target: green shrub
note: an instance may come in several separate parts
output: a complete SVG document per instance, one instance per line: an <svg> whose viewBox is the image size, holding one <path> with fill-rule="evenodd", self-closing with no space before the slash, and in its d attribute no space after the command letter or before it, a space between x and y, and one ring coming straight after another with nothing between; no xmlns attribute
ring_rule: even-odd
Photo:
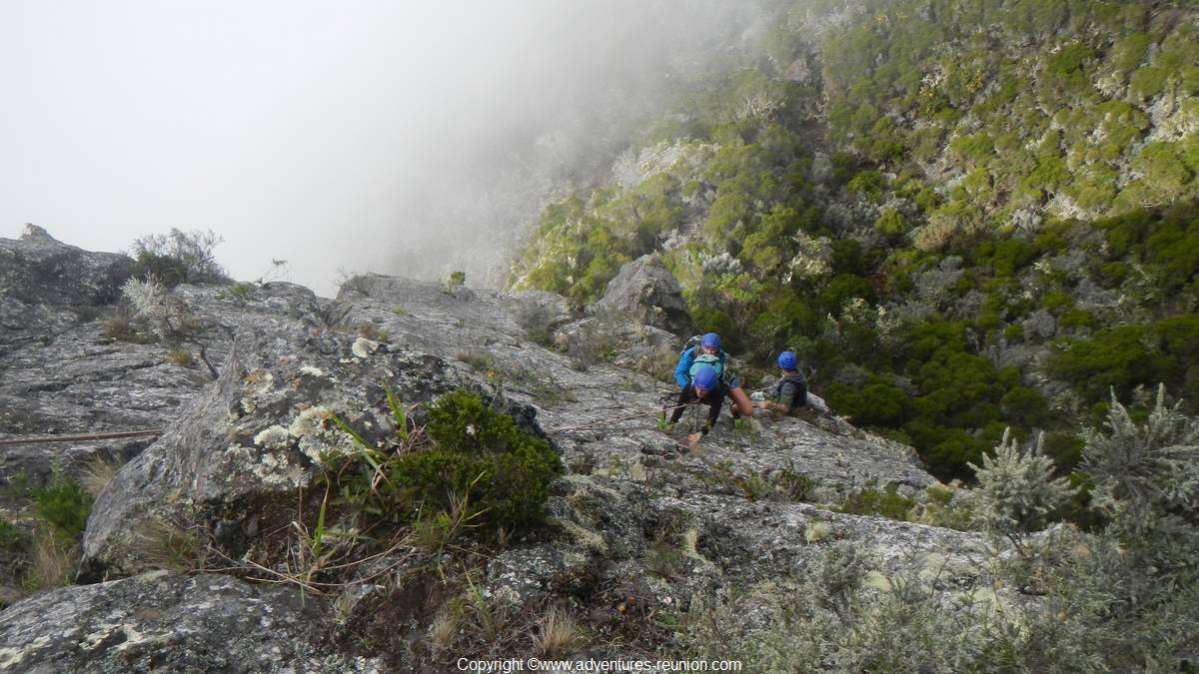
<svg viewBox="0 0 1199 674"><path fill-rule="evenodd" d="M219 283L227 280L223 269L216 261L212 250L223 240L212 231L194 231L186 232L173 228L167 235L149 235L136 239L133 245L133 253L135 258L134 277L145 280L151 275L169 288L182 283Z"/></svg>
<svg viewBox="0 0 1199 674"><path fill-rule="evenodd" d="M862 427L882 427L895 428L901 426L910 412L910 398L906 393L887 382L877 378L862 388L836 383L830 386L827 392L829 404L841 414L849 416L855 425Z"/></svg>
<svg viewBox="0 0 1199 674"><path fill-rule="evenodd" d="M548 495L548 483L563 470L560 461L545 440L534 437L519 429L510 416L490 409L476 394L456 390L429 406L426 431L434 446L401 455L390 468L390 473L404 503L447 511L452 507L451 496L466 497L480 513L478 524L489 530L522 530L538 523L542 516L542 506Z"/></svg>
<svg viewBox="0 0 1199 674"><path fill-rule="evenodd" d="M1092 312L1084 309L1071 309L1062 314L1059 320L1059 325L1064 328L1093 328L1096 324L1096 320Z"/></svg>
<svg viewBox="0 0 1199 674"><path fill-rule="evenodd" d="M896 485L892 484L882 491L874 488L863 489L852 494L837 508L841 512L853 514L879 516L897 520L907 520L911 511L916 504L914 500L898 494Z"/></svg>
<svg viewBox="0 0 1199 674"><path fill-rule="evenodd" d="M892 237L900 236L906 233L909 226L907 221L899 211L891 208L886 208L875 221L874 226L877 231L887 236Z"/></svg>
<svg viewBox="0 0 1199 674"><path fill-rule="evenodd" d="M255 289L254 283L238 282L228 287L227 292L229 297L241 303L246 302L252 295Z"/></svg>
<svg viewBox="0 0 1199 674"><path fill-rule="evenodd" d="M0 551L17 552L23 550L29 545L30 537L26 533L16 526L4 519L0 519Z"/></svg>
<svg viewBox="0 0 1199 674"><path fill-rule="evenodd" d="M916 506L916 516L913 520L921 523L964 531L976 529L978 523L977 506L971 490L964 489L959 481L954 481L949 484L935 483L926 489L924 502Z"/></svg>
<svg viewBox="0 0 1199 674"><path fill-rule="evenodd" d="M46 485L29 489L27 494L33 502L35 514L42 520L50 524L59 535L70 540L78 538L84 532L93 501L92 496L86 492L76 479L56 469L53 473L50 481Z"/></svg>
<svg viewBox="0 0 1199 674"><path fill-rule="evenodd" d="M1049 375L1073 384L1088 401L1104 400L1113 387L1119 395L1127 396L1137 384L1145 383L1145 377L1153 377L1161 368L1161 360L1149 352L1146 346L1148 331L1144 326L1129 325L1101 330L1088 340L1063 340L1046 363Z"/></svg>
<svg viewBox="0 0 1199 674"><path fill-rule="evenodd" d="M846 185L846 190L852 194L859 195L873 202L878 202L882 197L884 186L884 180L881 173L875 169L858 172Z"/></svg>
<svg viewBox="0 0 1199 674"><path fill-rule="evenodd" d="M994 142L986 133L955 138L950 144L950 150L959 157L975 165L984 165L994 154Z"/></svg>
<svg viewBox="0 0 1199 674"><path fill-rule="evenodd" d="M1113 388L1118 396L1130 396L1136 387L1162 382L1184 394L1189 399L1199 393L1199 350L1199 314L1185 314L1163 319L1150 324L1120 326L1097 331L1090 339L1070 339L1059 342L1056 351L1047 362L1047 372L1052 376L1073 384L1089 404L1105 401Z"/></svg>
<svg viewBox="0 0 1199 674"><path fill-rule="evenodd" d="M1000 406L1005 419L1027 428L1044 427L1049 420L1048 410L1049 403L1039 391L1022 386L1017 386L1007 391L1000 400Z"/></svg>
<svg viewBox="0 0 1199 674"><path fill-rule="evenodd" d="M1167 554L1180 543L1179 536L1186 536L1191 544L1199 543L1199 535L1193 527L1193 519L1199 510L1193 497L1199 492L1199 420L1181 414L1179 403L1168 407L1165 402L1165 386L1159 386L1155 406L1145 423L1137 423L1122 404L1113 397L1106 421L1107 431L1091 429L1084 432L1083 468L1095 484L1092 503L1111 518L1113 530L1129 545L1151 558ZM1163 538L1175 538L1167 544Z"/></svg>
<svg viewBox="0 0 1199 674"><path fill-rule="evenodd" d="M188 271L183 261L168 255L160 255L143 249L136 254L133 277L145 279L152 277L157 279L167 287L173 287L186 282L188 278Z"/></svg>

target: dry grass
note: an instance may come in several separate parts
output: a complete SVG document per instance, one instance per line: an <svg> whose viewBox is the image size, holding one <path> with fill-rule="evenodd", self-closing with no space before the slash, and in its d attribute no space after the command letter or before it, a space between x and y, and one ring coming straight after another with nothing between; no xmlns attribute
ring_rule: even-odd
<svg viewBox="0 0 1199 674"><path fill-rule="evenodd" d="M429 635L434 651L440 653L448 651L453 645L460 631L462 624L462 610L458 602L450 601L439 612L430 626Z"/></svg>
<svg viewBox="0 0 1199 674"><path fill-rule="evenodd" d="M111 482L123 465L119 460L105 456L97 456L84 465L79 475L79 481L82 488L94 498L98 497L101 491Z"/></svg>
<svg viewBox="0 0 1199 674"><path fill-rule="evenodd" d="M76 574L79 555L79 549L77 545L65 542L47 527L40 527L34 537L29 569L24 582L28 590L50 589L71 584Z"/></svg>
<svg viewBox="0 0 1199 674"><path fill-rule="evenodd" d="M934 252L944 247L956 232L957 226L955 222L942 220L929 223L913 232L913 246L924 252Z"/></svg>
<svg viewBox="0 0 1199 674"><path fill-rule="evenodd" d="M134 343L142 343L146 341L141 335L135 320L129 307L124 303L120 303L116 308L111 316L102 322L101 331L104 337L110 340Z"/></svg>
<svg viewBox="0 0 1199 674"><path fill-rule="evenodd" d="M169 349L166 357L168 362L183 367L192 367L195 363L195 359L190 350L179 346L174 346Z"/></svg>
<svg viewBox="0 0 1199 674"><path fill-rule="evenodd" d="M195 534L183 528L155 519L148 519L139 524L131 545L131 554L151 568L168 570L183 573L204 568L206 548Z"/></svg>
<svg viewBox="0 0 1199 674"><path fill-rule="evenodd" d="M563 656L575 649L581 640L581 632L575 619L564 610L554 606L537 623L537 634L534 638L534 647L539 656L549 658Z"/></svg>

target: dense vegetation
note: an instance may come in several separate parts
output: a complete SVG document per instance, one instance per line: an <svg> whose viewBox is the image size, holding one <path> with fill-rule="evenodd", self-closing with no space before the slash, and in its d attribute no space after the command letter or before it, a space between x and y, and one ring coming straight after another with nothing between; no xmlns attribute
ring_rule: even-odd
<svg viewBox="0 0 1199 674"><path fill-rule="evenodd" d="M547 441L531 435L519 427L510 415L497 411L475 394L461 389L442 397L423 410L423 424L417 425L390 392L387 401L393 414L399 451L381 452L338 419L337 425L357 439L363 452L344 458L330 460L322 477L332 493L338 494L337 509L354 518L366 518L367 528L404 529L416 522L424 533L443 541L467 532L487 539L521 533L542 523L549 482L563 470L560 460Z"/></svg>
<svg viewBox="0 0 1199 674"><path fill-rule="evenodd" d="M1199 401L1199 280L1199 134L1199 54L1193 9L1162 2L1115 3L1092 0L906 0L867 3L867 11L851 16L805 2L781 5L772 29L747 53L741 71L713 75L680 91L680 109L645 131L616 170L621 179L550 205L514 273L512 284L560 292L581 306L598 298L621 264L655 250L683 285L696 324L725 334L732 349L765 368L781 348L797 349L816 387L839 412L915 446L938 477L965 477L1010 425L1022 439L1037 429L1050 431L1045 450L1067 471L1079 459L1078 423L1101 420L1113 390L1124 400L1161 380L1186 400Z"/></svg>

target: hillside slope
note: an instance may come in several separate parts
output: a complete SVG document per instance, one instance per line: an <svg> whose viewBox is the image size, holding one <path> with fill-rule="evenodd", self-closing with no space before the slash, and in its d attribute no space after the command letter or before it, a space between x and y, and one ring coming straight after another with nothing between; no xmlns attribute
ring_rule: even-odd
<svg viewBox="0 0 1199 674"><path fill-rule="evenodd" d="M909 1L781 4L767 33L739 71L716 73L684 94L676 111L644 131L601 188L576 194L548 207L510 279L512 286L561 292L581 307L596 301L623 263L656 253L683 285L694 324L724 334L733 348L765 368L782 348L796 349L815 386L839 412L915 447L938 477L963 477L1009 425L1022 437L1049 431L1048 449L1065 471L1078 462L1079 426L1101 422L1113 390L1119 399L1143 407L1159 381L1194 410L1199 398L1199 369L1193 345L1199 340L1199 177L1199 51L1195 47L1199 14L1190 3L1152 2Z"/></svg>

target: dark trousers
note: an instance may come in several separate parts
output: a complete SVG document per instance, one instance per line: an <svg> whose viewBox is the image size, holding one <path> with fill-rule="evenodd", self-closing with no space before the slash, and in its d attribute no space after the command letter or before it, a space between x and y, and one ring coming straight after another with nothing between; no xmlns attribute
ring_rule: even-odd
<svg viewBox="0 0 1199 674"><path fill-rule="evenodd" d="M685 410L685 406L696 401L709 406L708 418L702 430L705 435L715 424L719 416L726 394L726 389L722 386L709 392L701 398L696 393L693 386L689 385L682 390L670 419L671 424L677 423Z"/></svg>

